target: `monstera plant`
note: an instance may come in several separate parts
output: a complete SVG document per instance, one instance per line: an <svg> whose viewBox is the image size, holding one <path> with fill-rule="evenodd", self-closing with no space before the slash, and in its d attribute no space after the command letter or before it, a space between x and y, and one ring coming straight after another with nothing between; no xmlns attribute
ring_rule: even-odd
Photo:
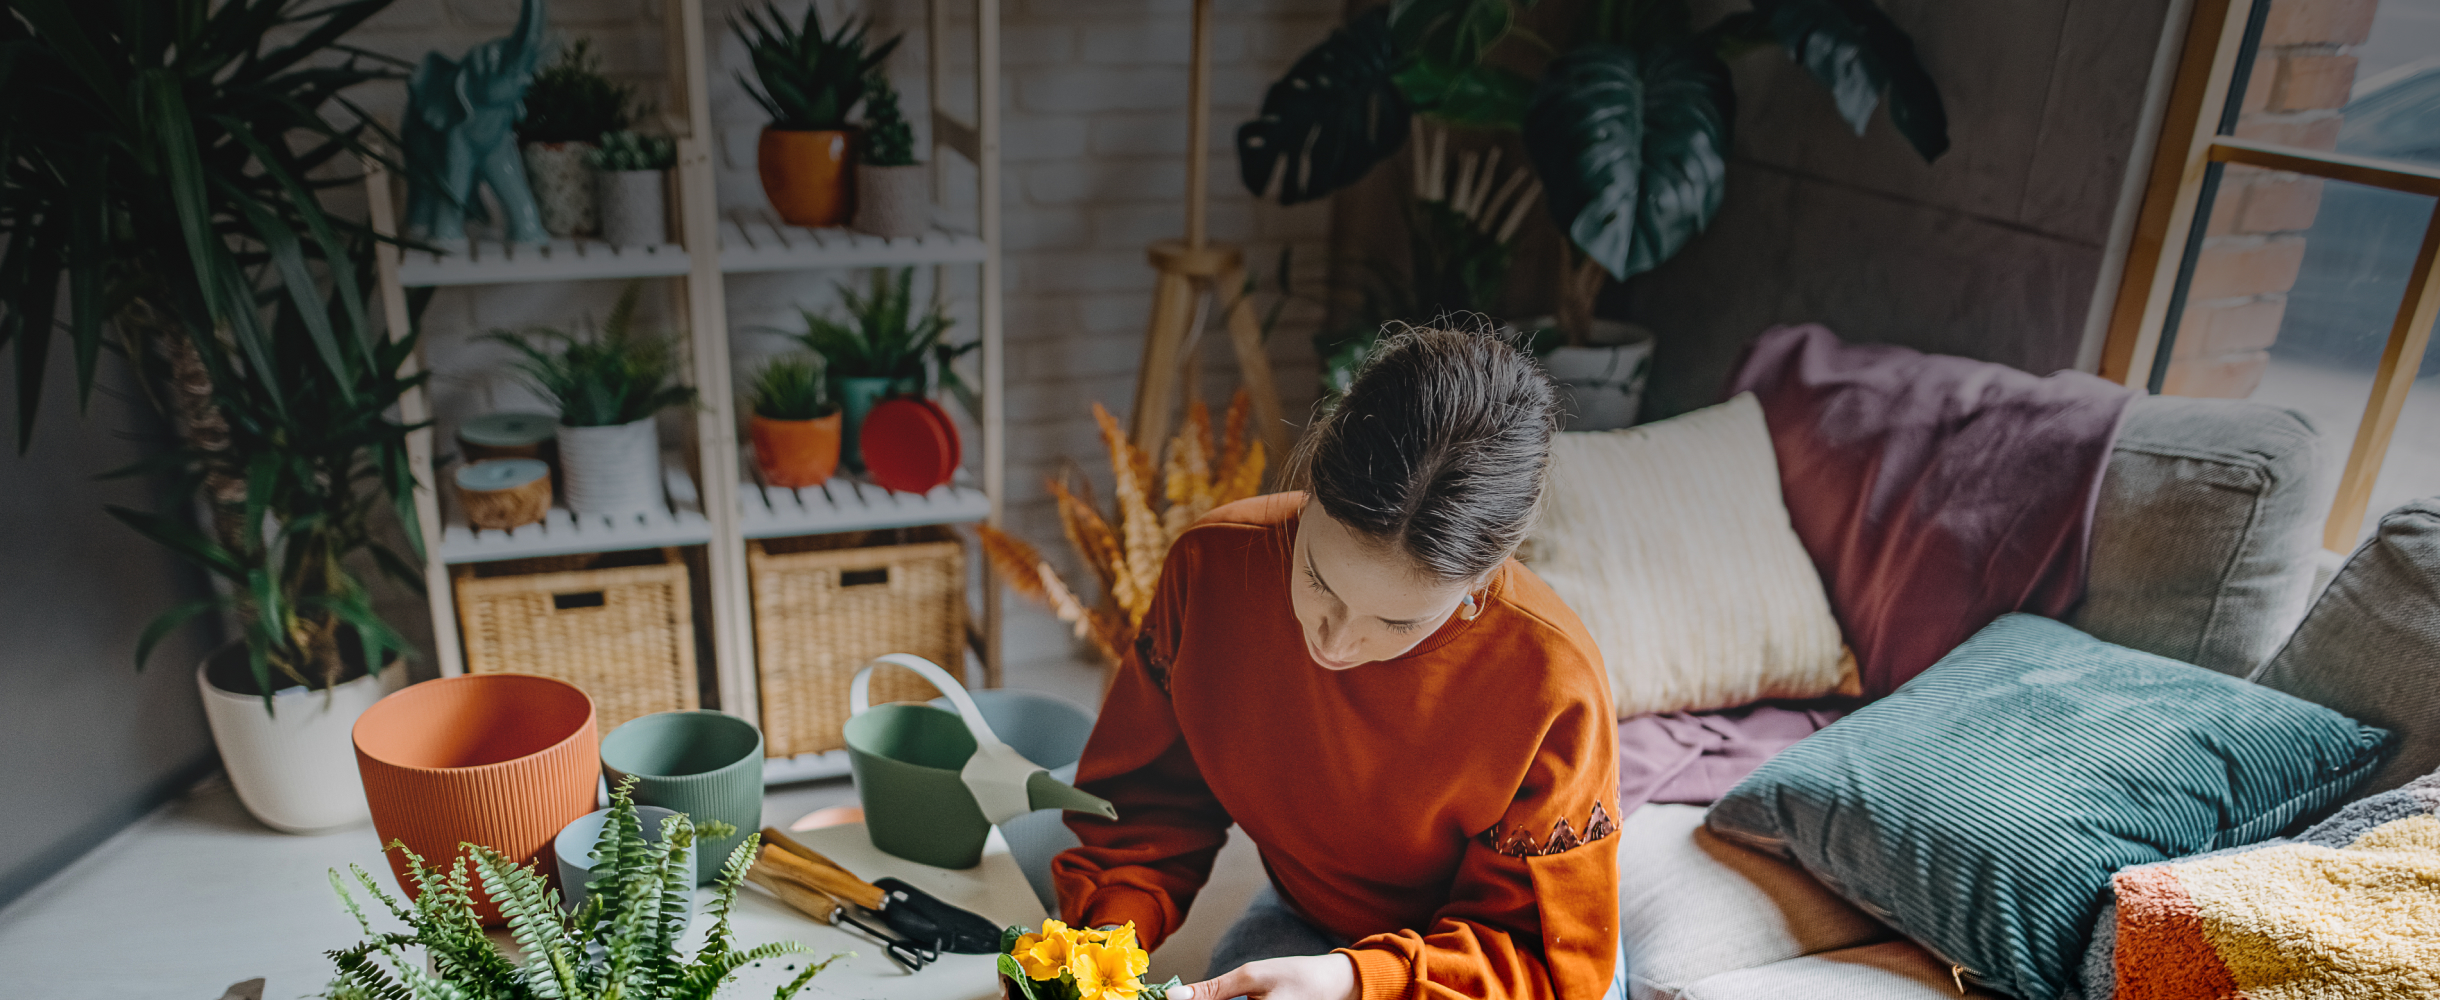
<svg viewBox="0 0 2440 1000"><path fill-rule="evenodd" d="M1523 23L1536 0L1397 0L1356 17L1298 60L1267 92L1259 117L1239 127L1237 146L1243 182L1259 196L1275 191L1283 205L1320 198L1357 181L1405 142L1416 114L1450 124L1518 130L1547 194L1547 209L1594 274L1621 280L1664 263L1707 226L1721 205L1736 98L1726 60L1759 47L1778 44L1832 91L1840 116L1860 134L1885 98L1895 127L1928 162L1948 148L1946 112L1908 37L1872 0L1759 0L1698 30L1685 0L1590 0L1581 23L1536 33ZM1575 42L1562 50L1549 35Z"/></svg>

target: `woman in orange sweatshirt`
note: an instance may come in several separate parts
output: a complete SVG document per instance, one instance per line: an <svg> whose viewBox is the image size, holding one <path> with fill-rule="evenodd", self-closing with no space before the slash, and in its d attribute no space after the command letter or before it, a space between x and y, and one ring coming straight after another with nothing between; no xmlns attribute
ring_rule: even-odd
<svg viewBox="0 0 2440 1000"><path fill-rule="evenodd" d="M1064 918L1081 927L1128 924L1148 948L1178 930L1232 823L1253 837L1272 882L1217 946L1207 978L1172 999L1377 1000L1453 997L1585 1000L1624 995L1617 951L1614 722L1599 653L1576 617L1514 555L1539 504L1557 414L1553 387L1532 360L1498 339L1473 333L1418 329L1386 339L1334 410L1312 430L1290 473L1307 487L1218 508L1174 543L1136 648L1116 679L1080 764L1077 784L1115 803L1118 821L1069 815L1079 844L1050 862Z"/></svg>

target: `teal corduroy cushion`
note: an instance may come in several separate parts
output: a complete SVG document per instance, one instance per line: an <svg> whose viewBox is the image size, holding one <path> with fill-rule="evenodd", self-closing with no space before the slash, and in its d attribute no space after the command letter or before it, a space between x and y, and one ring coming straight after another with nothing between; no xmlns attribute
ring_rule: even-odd
<svg viewBox="0 0 2440 1000"><path fill-rule="evenodd" d="M2388 734L2306 701L2197 667L2102 642L2058 622L2019 613L1994 622L1900 690L1800 742L1760 768L1713 807L1707 825L1724 837L1784 856L1986 987L2027 1000L2053 1000L2070 986L2115 870L2269 838L2336 805L2381 762Z"/></svg>

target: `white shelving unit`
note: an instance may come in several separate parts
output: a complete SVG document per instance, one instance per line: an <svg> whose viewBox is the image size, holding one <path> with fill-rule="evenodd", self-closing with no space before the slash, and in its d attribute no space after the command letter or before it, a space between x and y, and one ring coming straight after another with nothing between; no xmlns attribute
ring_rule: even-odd
<svg viewBox="0 0 2440 1000"><path fill-rule="evenodd" d="M464 670L449 567L454 564L671 546L703 546L711 606L698 615L711 634L720 708L759 721L752 613L744 556L746 539L937 524L999 521L1005 463L1001 402L1004 364L999 203L999 0L927 0L936 199L946 199L944 155L954 151L974 167L976 212L966 229L942 226L919 238L887 239L840 229L809 229L782 224L767 209L720 211L711 159L714 142L707 88L707 23L700 0L663 2L670 71L667 125L679 148L671 202L675 243L618 247L592 238L518 247L483 239L440 253L380 247L377 259L385 317L394 330L408 324L407 288L652 278L676 281L689 344L690 380L703 390L690 444L667 461L668 510L628 520L582 519L556 507L543 523L508 532L475 530L434 490L436 445L429 429L410 439L410 459L421 484L416 511L429 549L425 570L440 671L451 676ZM979 469L962 471L957 482L922 495L895 493L843 475L816 489L768 489L755 482L739 445L730 367L724 274L912 265L977 267L980 356ZM952 4L972 11L974 120L962 120L937 106L952 85L948 14ZM985 586L977 640L986 686L998 684L999 587ZM375 228L394 233L399 205L389 178L376 168L367 181ZM401 402L409 423L430 419L430 400L419 390Z"/></svg>

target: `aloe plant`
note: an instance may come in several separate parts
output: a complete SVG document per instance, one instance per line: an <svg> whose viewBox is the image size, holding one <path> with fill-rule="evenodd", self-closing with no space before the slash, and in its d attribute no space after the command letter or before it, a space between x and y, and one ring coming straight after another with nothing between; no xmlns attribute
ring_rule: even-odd
<svg viewBox="0 0 2440 1000"><path fill-rule="evenodd" d="M759 835L750 835L727 857L704 915L712 922L701 948L690 958L679 951L695 869L689 861L698 841L733 835L733 827L714 821L697 828L683 813L664 820L657 843L645 838L627 777L615 789L603 838L593 855L595 876L584 904L569 913L536 864L518 865L491 848L473 845L446 869L433 868L398 842L388 846L405 857L416 898L408 904L387 893L361 866L351 865L352 882L406 929L378 931L338 870L330 871L330 884L367 938L355 946L327 953L338 971L321 996L334 1000L710 1000L740 968L785 956L813 953L800 942L784 941L738 949L729 924L740 886L759 849ZM486 937L472 897L478 884L503 915L524 959L512 963ZM789 1000L839 955L813 962L774 994L774 1000Z"/></svg>
<svg viewBox="0 0 2440 1000"><path fill-rule="evenodd" d="M774 3L767 2L760 13L749 8L731 20L731 27L748 50L755 76L750 80L742 70L736 76L746 93L769 113L773 128L787 130L838 130L846 128L850 111L863 99L870 80L904 37L899 35L868 47L869 21L853 17L843 19L835 32L825 32L816 4L808 0L802 20L792 26Z"/></svg>
<svg viewBox="0 0 2440 1000"><path fill-rule="evenodd" d="M520 331L494 330L487 338L514 348L520 356L513 364L530 386L559 408L561 424L572 427L616 426L647 418L664 409L693 402L696 390L677 381L682 368L675 337L638 332L634 324L641 284L630 281L599 330L583 336L543 326Z"/></svg>
<svg viewBox="0 0 2440 1000"><path fill-rule="evenodd" d="M831 398L824 368L817 359L800 356L785 356L769 360L754 376L748 391L751 412L769 420L809 420L823 417L837 411L838 406Z"/></svg>

